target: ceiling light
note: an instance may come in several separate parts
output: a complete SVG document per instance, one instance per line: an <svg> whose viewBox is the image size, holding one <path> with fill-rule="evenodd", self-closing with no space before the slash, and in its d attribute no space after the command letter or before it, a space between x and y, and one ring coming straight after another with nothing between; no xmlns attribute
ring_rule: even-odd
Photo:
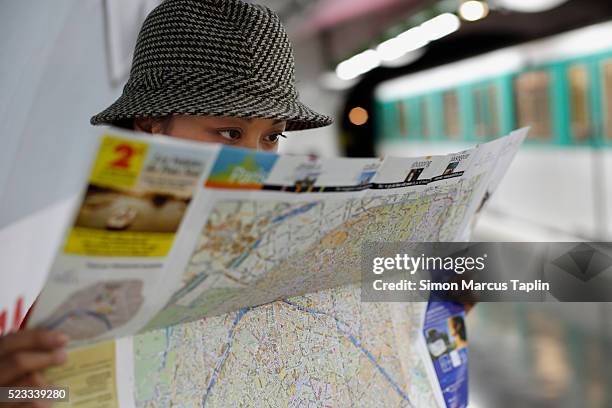
<svg viewBox="0 0 612 408"><path fill-rule="evenodd" d="M540 12L548 10L558 6L567 1L568 0L496 0L496 3L510 10L521 12Z"/></svg>
<svg viewBox="0 0 612 408"><path fill-rule="evenodd" d="M489 10L487 4L482 1L473 0L469 0L462 3L459 9L459 13L462 18L467 21L476 21L481 19L487 16Z"/></svg>
<svg viewBox="0 0 612 408"><path fill-rule="evenodd" d="M431 19L418 26L406 31L395 37L381 43L375 50L369 49L342 62L336 68L336 75L343 80L351 80L385 63L398 60L406 55L424 47L431 41L439 39L458 30L461 24L460 19L455 15L451 13L445 13ZM417 58L422 54L418 53L414 53L413 57Z"/></svg>
<svg viewBox="0 0 612 408"><path fill-rule="evenodd" d="M386 62L395 60L410 52L414 51L427 45L429 41L426 37L424 32L419 27L415 27L401 34L382 43L376 48L381 60Z"/></svg>
<svg viewBox="0 0 612 408"><path fill-rule="evenodd" d="M380 65L380 58L377 52L371 49L369 49L342 62L337 66L336 71L337 76L344 80L349 80L373 69Z"/></svg>
<svg viewBox="0 0 612 408"><path fill-rule="evenodd" d="M401 41L406 52L414 51L427 45L430 39L426 37L426 33L419 27L415 27L402 33L396 37Z"/></svg>
<svg viewBox="0 0 612 408"><path fill-rule="evenodd" d="M430 41L439 39L456 31L461 27L460 19L455 15L451 13L444 13L423 23L420 27L426 38L428 38Z"/></svg>
<svg viewBox="0 0 612 408"><path fill-rule="evenodd" d="M390 61L398 58L402 56L405 52L403 49L401 42L397 37L395 37L380 43L376 49L382 61Z"/></svg>
<svg viewBox="0 0 612 408"><path fill-rule="evenodd" d="M385 61L381 61L381 66L388 67L395 67L404 66L412 63L419 59L424 55L425 51L425 46L416 50L412 51L406 53L400 57L393 60Z"/></svg>

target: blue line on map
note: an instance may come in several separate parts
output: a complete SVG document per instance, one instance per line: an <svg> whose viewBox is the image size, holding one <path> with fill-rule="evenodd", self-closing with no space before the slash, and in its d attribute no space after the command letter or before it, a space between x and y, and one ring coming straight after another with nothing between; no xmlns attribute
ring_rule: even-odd
<svg viewBox="0 0 612 408"><path fill-rule="evenodd" d="M54 329L61 325L67 319L72 316L87 316L92 317L100 321L105 325L108 330L112 330L112 325L110 321L106 315L93 311L85 309L76 309L68 312L46 324L47 329Z"/></svg>
<svg viewBox="0 0 612 408"><path fill-rule="evenodd" d="M209 395L211 391L217 380L219 374L224 364L226 359L229 354L235 334L235 330L239 322L244 316L248 312L253 308L249 307L245 307L239 311L235 318L231 328L229 332L225 350L222 356L218 361L214 371L208 384L206 392L202 400L202 407L205 407Z"/></svg>
<svg viewBox="0 0 612 408"><path fill-rule="evenodd" d="M285 214L280 215L276 217L271 220L272 223L277 223L282 221L290 217L305 213L306 212L318 204L317 202L311 202L313 203L308 203L298 208L292 210Z"/></svg>
<svg viewBox="0 0 612 408"><path fill-rule="evenodd" d="M181 298L200 285L209 275L200 271L194 278L178 291L174 294L168 304L173 304L177 302Z"/></svg>
<svg viewBox="0 0 612 408"><path fill-rule="evenodd" d="M165 330L165 338L166 346L163 353L162 362L162 368L165 368L167 364L167 359L168 351L171 340L172 330L173 332L172 327L167 327Z"/></svg>
<svg viewBox="0 0 612 408"><path fill-rule="evenodd" d="M251 253L254 250L258 247L262 240L258 238L250 247L250 248L237 257L228 264L228 268L236 268L240 266L240 265Z"/></svg>
<svg viewBox="0 0 612 408"><path fill-rule="evenodd" d="M283 302L301 311L312 314L330 317L336 322L336 326L338 331L352 342L354 346L361 350L399 395L412 406L412 404L408 396L391 378L384 368L380 366L373 355L366 349L362 346L360 341L355 336L340 328L340 324L347 326L347 324L332 314L307 307L291 302L287 300L283 300Z"/></svg>
<svg viewBox="0 0 612 408"><path fill-rule="evenodd" d="M362 345L359 339L347 331L341 328L340 325L349 326L344 321L329 313L304 306L284 299L283 302L301 311L314 315L320 315L332 318L335 321L336 327L339 333L349 339L349 341L365 355L397 393L404 400L411 406L413 406L408 396L393 380L384 368L377 362L375 357L365 348ZM247 313L253 309L252 307L247 307L240 310L236 316L229 332L225 350L223 354L218 361L210 380L205 394L202 400L202 407L205 407L209 396L212 389L216 383L219 374L229 354L235 334L236 328L239 322Z"/></svg>
<svg viewBox="0 0 612 408"><path fill-rule="evenodd" d="M272 224L276 224L286 219L306 212L318 204L317 202L311 202L313 203L308 203L298 208L293 209L285 214L280 215L272 219L271 222ZM228 268L235 268L239 267L242 262L250 256L251 252L257 248L261 242L261 239L259 239L253 243L248 250L245 251L240 255L235 258L228 264Z"/></svg>
<svg viewBox="0 0 612 408"><path fill-rule="evenodd" d="M228 268L236 268L250 255L250 251L256 247L253 246L234 259L229 263Z"/></svg>

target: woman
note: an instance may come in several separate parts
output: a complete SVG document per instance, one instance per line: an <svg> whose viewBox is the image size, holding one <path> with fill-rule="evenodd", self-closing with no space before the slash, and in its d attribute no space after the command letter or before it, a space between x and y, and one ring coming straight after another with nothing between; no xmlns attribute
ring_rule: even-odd
<svg viewBox="0 0 612 408"><path fill-rule="evenodd" d="M120 98L108 108L91 119L93 125L109 124L154 134L163 134L179 138L271 151L276 151L283 132L326 126L332 122L329 117L314 112L299 101L294 85L294 62L290 43L278 17L269 9L235 0L166 0L148 16L139 34L129 79ZM41 330L24 330L0 338L0 386L45 386L42 370L65 362L66 355L62 348L69 339L60 333Z"/></svg>

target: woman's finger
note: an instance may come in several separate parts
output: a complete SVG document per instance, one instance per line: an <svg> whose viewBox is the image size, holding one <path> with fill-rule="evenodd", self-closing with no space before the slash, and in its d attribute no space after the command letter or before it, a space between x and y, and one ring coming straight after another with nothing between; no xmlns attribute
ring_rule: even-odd
<svg viewBox="0 0 612 408"><path fill-rule="evenodd" d="M21 378L13 384L11 384L11 387L17 387L15 388L24 387L41 388L45 388L50 386L46 381L43 376L41 372L33 372L28 374Z"/></svg>
<svg viewBox="0 0 612 408"><path fill-rule="evenodd" d="M0 358L0 385L8 385L30 373L43 370L49 367L63 364L66 360L66 353L62 350L56 350L51 352L31 351L23 351L6 355Z"/></svg>
<svg viewBox="0 0 612 408"><path fill-rule="evenodd" d="M20 351L31 351L35 350L48 351L64 346L68 341L68 337L60 332L47 330L25 330L16 332L0 337L0 358L7 355Z"/></svg>

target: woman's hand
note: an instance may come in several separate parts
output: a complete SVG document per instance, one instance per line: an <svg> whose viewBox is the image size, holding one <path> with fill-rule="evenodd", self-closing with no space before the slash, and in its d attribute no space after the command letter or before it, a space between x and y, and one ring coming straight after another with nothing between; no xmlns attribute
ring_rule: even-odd
<svg viewBox="0 0 612 408"><path fill-rule="evenodd" d="M16 332L0 337L0 387L31 387L40 388L48 386L42 373L47 368L63 364L66 360L66 354L63 348L68 341L68 337L59 332L46 330L26 330ZM22 402L16 402L15 407L33 406L39 407L48 405L38 402L26 405ZM2 404L2 408L13 405Z"/></svg>

